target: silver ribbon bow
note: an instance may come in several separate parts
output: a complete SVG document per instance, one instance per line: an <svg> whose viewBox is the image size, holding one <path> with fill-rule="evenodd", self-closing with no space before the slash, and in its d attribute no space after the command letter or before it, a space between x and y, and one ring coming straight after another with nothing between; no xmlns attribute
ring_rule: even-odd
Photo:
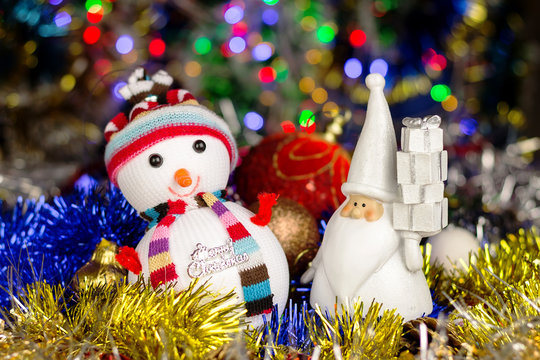
<svg viewBox="0 0 540 360"><path fill-rule="evenodd" d="M426 116L422 118L414 118L408 117L404 118L402 122L404 126L409 128L424 129L433 129L438 128L441 123L441 118L437 115L429 115L431 116Z"/></svg>

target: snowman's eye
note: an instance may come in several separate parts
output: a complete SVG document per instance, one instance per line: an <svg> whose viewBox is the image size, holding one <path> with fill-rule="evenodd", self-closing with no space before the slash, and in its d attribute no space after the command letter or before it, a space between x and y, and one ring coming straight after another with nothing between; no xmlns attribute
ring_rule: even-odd
<svg viewBox="0 0 540 360"><path fill-rule="evenodd" d="M199 139L200 140L196 140L193 144L193 150L198 153L201 153L205 151L206 147L206 145L204 141Z"/></svg>
<svg viewBox="0 0 540 360"><path fill-rule="evenodd" d="M356 207L357 206L357 202L354 202L354 206Z"/></svg>
<svg viewBox="0 0 540 360"><path fill-rule="evenodd" d="M364 203L362 203L362 207L366 207L366 204Z"/></svg>
<svg viewBox="0 0 540 360"><path fill-rule="evenodd" d="M159 168L163 163L163 159L161 155L157 154L151 154L149 158L149 163L152 167Z"/></svg>

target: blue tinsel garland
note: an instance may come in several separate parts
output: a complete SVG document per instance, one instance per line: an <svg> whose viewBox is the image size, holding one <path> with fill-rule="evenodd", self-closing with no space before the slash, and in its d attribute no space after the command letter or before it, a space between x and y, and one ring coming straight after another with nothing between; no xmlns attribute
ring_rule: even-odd
<svg viewBox="0 0 540 360"><path fill-rule="evenodd" d="M70 196L55 197L49 204L42 198L35 200L25 200L19 199L15 207L11 211L0 213L0 287L6 291L0 291L0 306L9 308L10 302L9 292L16 294L18 290L30 283L40 280L53 284L68 284L78 269L89 260L96 246L102 238L124 245L135 247L138 241L142 238L146 224L126 200L119 190L112 185L107 189L100 188L94 181L84 186L78 186Z"/></svg>

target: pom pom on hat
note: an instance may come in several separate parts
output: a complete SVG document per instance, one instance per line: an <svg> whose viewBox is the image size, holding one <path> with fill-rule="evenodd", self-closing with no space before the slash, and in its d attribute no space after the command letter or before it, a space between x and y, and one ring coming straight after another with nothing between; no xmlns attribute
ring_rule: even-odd
<svg viewBox="0 0 540 360"><path fill-rule="evenodd" d="M186 90L178 89L168 90L173 80L163 69L150 78L144 73L144 69L138 68L129 79L129 83L119 91L124 98L134 104L128 118L124 113L117 114L107 125L104 134L107 141L105 153L105 161L110 180L117 186L117 175L122 166L146 149L155 144L164 140L183 135L211 135L223 142L228 152L232 171L235 167L238 159L237 146L228 126L224 120L213 112L198 103L194 96ZM158 98L166 93L167 103L159 103Z"/></svg>

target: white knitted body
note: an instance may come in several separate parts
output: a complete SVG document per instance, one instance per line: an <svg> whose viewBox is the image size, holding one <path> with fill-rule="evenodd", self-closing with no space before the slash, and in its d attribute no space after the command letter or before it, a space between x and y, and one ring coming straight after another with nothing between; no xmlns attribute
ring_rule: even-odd
<svg viewBox="0 0 540 360"><path fill-rule="evenodd" d="M196 248L196 243L201 243L210 248L225 245L228 236L215 213L210 208L200 208L189 212L179 217L171 227L170 250L171 256L179 276L175 289L180 291L186 288L192 280L187 271L188 265L192 262L191 255ZM269 275L274 304L278 305L280 315L287 303L289 278L287 261L280 244L271 231L267 226L263 227L251 223L250 218L253 214L248 210L237 204L227 201L225 205L247 229L260 247ZM202 285L208 279L211 291L225 294L234 288L238 302L244 301L243 292L237 267L233 266L220 272L206 276L201 277L198 285ZM154 228L147 232L136 248L142 263L142 272L146 281L149 277L148 262L148 255L149 245ZM259 326L264 322L261 315L251 321L252 325ZM128 278L130 282L134 282L138 277L131 273Z"/></svg>
<svg viewBox="0 0 540 360"><path fill-rule="evenodd" d="M138 212L143 212L169 200L189 199L201 192L213 192L225 188L230 171L230 159L226 148L220 140L209 135L186 135L160 141L128 161L118 172L118 184L125 197ZM188 265L193 261L191 256L199 243L210 249L224 245L229 236L216 214L209 208L197 208L179 216L170 227L169 250L178 277L175 289L180 291L186 288L192 279L187 272ZM253 224L249 219L253 214L248 210L235 203L226 202L225 206L232 212L250 233L259 246L268 271L273 298L273 303L277 304L280 315L284 309L288 295L289 278L287 261L281 246L269 228ZM209 275L201 276L199 286L208 280L212 291L226 293L234 289L238 303L244 299L237 266L233 266ZM142 276L149 279L148 256L149 246L155 226L145 234L136 249L142 264ZM186 169L193 180L191 185L182 188L175 180L175 172L179 169ZM152 167L149 162L149 157L158 153L163 159L163 164L159 167ZM206 145L205 151L200 153L193 150L193 143L198 140L203 140ZM250 321L254 325L261 325L262 315ZM130 282L136 281L137 277L130 273L128 278Z"/></svg>
<svg viewBox="0 0 540 360"><path fill-rule="evenodd" d="M373 222L368 222L364 219L359 220L341 216L341 210L347 202L346 200L336 211L328 223L322 244L313 265L316 269L310 299L312 306L318 305L324 310L326 308L329 314L333 314L337 296L338 309L344 304L352 304L358 301L364 301L364 316L373 300L382 304L382 309L395 309L404 317L406 321L431 313L432 309L431 295L422 271L412 272L407 269L403 256L403 241L392 227L392 207L385 204L383 217Z"/></svg>

